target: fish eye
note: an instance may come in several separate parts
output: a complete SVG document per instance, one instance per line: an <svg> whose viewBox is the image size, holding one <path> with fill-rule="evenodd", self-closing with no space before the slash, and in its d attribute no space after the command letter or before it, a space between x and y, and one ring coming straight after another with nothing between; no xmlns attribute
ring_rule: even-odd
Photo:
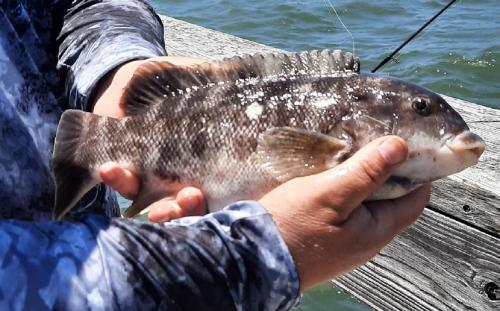
<svg viewBox="0 0 500 311"><path fill-rule="evenodd" d="M417 98L413 100L412 105L413 109L418 113L423 116L427 116L431 114L432 112L432 108L430 103L428 99L422 98Z"/></svg>

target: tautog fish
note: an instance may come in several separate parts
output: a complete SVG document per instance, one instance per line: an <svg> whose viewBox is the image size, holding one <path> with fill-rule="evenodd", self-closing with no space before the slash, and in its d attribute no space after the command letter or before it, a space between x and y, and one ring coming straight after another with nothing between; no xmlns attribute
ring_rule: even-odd
<svg viewBox="0 0 500 311"><path fill-rule="evenodd" d="M348 52L315 51L297 54L257 55L240 57L189 67L180 67L165 63L153 62L144 65L137 70L122 99L129 116L122 119L114 119L79 111L66 111L63 115L57 133L53 160L54 174L57 187L54 215L58 220L92 187L100 182L98 168L106 162L115 161L137 174L142 182L141 190L126 214L131 217L159 198L174 194L181 188L189 185L201 188L207 199L210 212L239 199L256 199L279 184L296 177L313 174L336 166L369 142L384 135L393 134L404 138L409 143L409 157L383 187L372 194L370 200L388 199L403 196L423 183L455 173L475 164L485 147L481 138L471 132L459 114L438 94L413 84L388 77L360 73L358 61Z"/></svg>

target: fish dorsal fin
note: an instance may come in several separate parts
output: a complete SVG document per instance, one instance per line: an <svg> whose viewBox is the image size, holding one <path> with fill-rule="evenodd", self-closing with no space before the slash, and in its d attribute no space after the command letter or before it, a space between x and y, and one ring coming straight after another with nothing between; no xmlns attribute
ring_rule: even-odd
<svg viewBox="0 0 500 311"><path fill-rule="evenodd" d="M127 112L130 115L141 113L151 106L165 101L169 98L181 94L187 90L209 86L220 83L233 82L254 78L261 79L276 79L283 78L292 79L304 76L341 76L359 73L360 67L358 59L355 59L351 53L343 53L339 50L334 51L324 50L289 54L285 53L277 54L261 54L238 56L222 60L190 66L180 66L165 62L147 62L139 67L126 88L121 100L124 104Z"/></svg>
<svg viewBox="0 0 500 311"><path fill-rule="evenodd" d="M287 127L271 128L262 134L258 144L257 151L263 168L280 182L284 182L293 178L314 174L336 166L343 161L343 156L349 152L349 143L331 136L298 128Z"/></svg>

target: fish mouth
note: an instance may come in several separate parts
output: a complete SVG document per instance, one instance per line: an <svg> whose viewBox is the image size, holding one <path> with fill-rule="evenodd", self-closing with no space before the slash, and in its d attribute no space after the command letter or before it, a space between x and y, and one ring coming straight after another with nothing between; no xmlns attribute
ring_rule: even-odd
<svg viewBox="0 0 500 311"><path fill-rule="evenodd" d="M464 131L459 134L455 136L451 136L446 139L444 143L446 147L450 149L454 153L459 156L463 159L465 165L470 166L477 164L478 161L483 152L485 151L486 145L483 139L478 135L470 131Z"/></svg>
<svg viewBox="0 0 500 311"><path fill-rule="evenodd" d="M461 132L457 135L449 134L438 141L432 142L432 138L428 138L424 137L425 143L431 145L431 147L424 147L413 142L413 152L416 156L408 158L396 171L394 175L408 178L414 184L418 184L436 180L459 172L478 163L479 159L486 147L483 139L476 134L467 130Z"/></svg>

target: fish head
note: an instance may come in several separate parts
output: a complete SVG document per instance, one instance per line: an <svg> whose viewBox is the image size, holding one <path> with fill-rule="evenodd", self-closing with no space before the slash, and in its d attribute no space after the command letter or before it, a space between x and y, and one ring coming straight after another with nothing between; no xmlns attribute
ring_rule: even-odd
<svg viewBox="0 0 500 311"><path fill-rule="evenodd" d="M406 82L405 87L395 108L398 121L393 130L393 134L400 136L408 142L409 150L408 160L397 170L396 175L408 178L415 183L420 183L435 180L461 171L468 167L476 165L486 146L482 138L471 131L463 119L446 101L443 97L427 89Z"/></svg>
<svg viewBox="0 0 500 311"><path fill-rule="evenodd" d="M365 129L356 133L362 133L363 138L357 139L357 143L363 145L377 137L390 134L399 136L406 140L409 150L408 158L393 175L406 180L411 185L420 184L438 179L461 171L476 164L485 149L485 144L481 137L471 131L463 119L449 104L445 99L435 92L414 84L396 79L372 75L360 76L363 81L357 89L355 98L362 99L366 102L356 105L366 107L362 110L357 110L358 116L355 127Z"/></svg>

